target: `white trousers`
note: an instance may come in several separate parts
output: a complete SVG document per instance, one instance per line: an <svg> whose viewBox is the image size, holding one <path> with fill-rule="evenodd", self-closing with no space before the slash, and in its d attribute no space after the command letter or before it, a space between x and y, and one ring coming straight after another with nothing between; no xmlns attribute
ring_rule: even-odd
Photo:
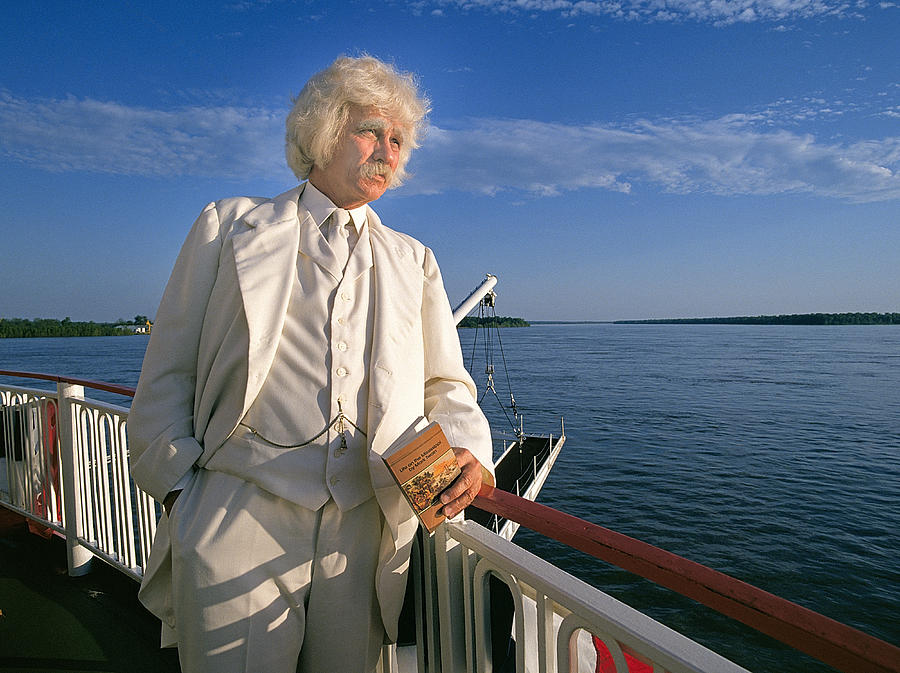
<svg viewBox="0 0 900 673"><path fill-rule="evenodd" d="M350 511L341 512L332 500L314 512L266 492L250 482L219 472L199 470L191 485L178 497L169 522L172 551L172 599L177 624L179 655L183 673L365 673L375 670L384 634L374 587L383 517L374 497Z"/></svg>

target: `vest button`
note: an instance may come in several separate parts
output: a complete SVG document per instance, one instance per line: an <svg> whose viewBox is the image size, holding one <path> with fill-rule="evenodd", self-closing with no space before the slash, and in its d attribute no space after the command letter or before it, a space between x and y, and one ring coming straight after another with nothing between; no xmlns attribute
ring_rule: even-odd
<svg viewBox="0 0 900 673"><path fill-rule="evenodd" d="M341 377L343 377L347 375L348 374L348 370L344 367L340 367L336 370L336 374Z"/></svg>

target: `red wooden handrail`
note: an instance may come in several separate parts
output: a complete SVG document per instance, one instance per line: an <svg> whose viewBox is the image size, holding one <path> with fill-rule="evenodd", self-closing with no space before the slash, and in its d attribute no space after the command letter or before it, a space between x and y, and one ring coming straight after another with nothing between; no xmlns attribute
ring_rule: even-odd
<svg viewBox="0 0 900 673"><path fill-rule="evenodd" d="M136 390L132 387L104 382L78 378L61 376L43 373L0 370L0 375L13 377L52 381L58 383L62 382L110 392L126 396L133 397Z"/></svg>
<svg viewBox="0 0 900 673"><path fill-rule="evenodd" d="M542 534L677 592L747 625L846 673L900 673L900 648L717 571L635 539L490 486L483 486L472 506L516 522Z"/></svg>

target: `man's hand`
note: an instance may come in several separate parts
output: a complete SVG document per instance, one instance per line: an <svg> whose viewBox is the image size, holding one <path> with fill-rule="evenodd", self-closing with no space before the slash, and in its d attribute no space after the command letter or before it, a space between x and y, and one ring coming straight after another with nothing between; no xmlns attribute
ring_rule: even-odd
<svg viewBox="0 0 900 673"><path fill-rule="evenodd" d="M472 502L482 486L484 471L479 461L466 448L452 447L461 471L460 475L442 493L440 497L443 506L441 512L446 518L451 518L460 512Z"/></svg>

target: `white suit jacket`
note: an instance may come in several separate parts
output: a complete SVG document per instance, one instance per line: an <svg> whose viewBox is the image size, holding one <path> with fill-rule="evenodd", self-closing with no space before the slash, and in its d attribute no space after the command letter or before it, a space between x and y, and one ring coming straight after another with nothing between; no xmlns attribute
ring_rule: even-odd
<svg viewBox="0 0 900 673"><path fill-rule="evenodd" d="M235 429L258 394L272 365L285 319L298 257L301 218L311 217L298 203L302 185L272 199L236 197L208 204L195 223L179 255L158 311L127 425L133 477L138 485L160 502L191 466L203 467ZM393 639L403 596L408 557L417 522L379 457L420 415L439 422L452 445L467 447L486 468L493 470L489 426L476 402L474 383L463 365L456 329L434 253L413 238L385 227L371 208L366 207L374 265L374 308L367 436L371 482L387 524L382 537L376 588L389 639ZM166 622L168 582L165 550L155 548L144 578L141 597L149 609ZM158 533L155 545L168 545L168 537Z"/></svg>

